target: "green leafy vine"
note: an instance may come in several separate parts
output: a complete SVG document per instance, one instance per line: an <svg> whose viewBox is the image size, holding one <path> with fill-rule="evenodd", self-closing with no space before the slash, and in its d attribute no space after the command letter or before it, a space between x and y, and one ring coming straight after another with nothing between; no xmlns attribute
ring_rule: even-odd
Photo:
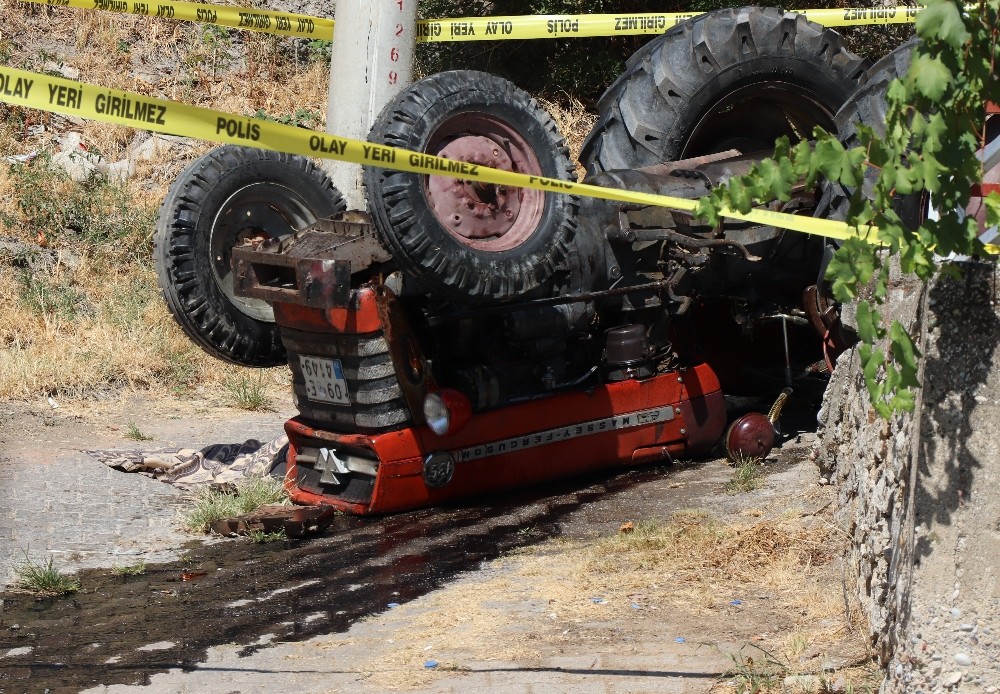
<svg viewBox="0 0 1000 694"><path fill-rule="evenodd" d="M937 271L956 272L946 258L951 254L974 256L986 252L977 239L978 222L966 212L972 186L983 180L982 161L975 155L986 145L986 102L1000 103L996 66L1000 55L999 0L982 1L972 7L952 0L930 0L917 17L916 30L919 37L907 75L890 83L887 92L888 111L884 136L863 125L857 126L859 146L847 149L834 136L817 128L814 142L801 141L792 147L786 138L778 141L773 159L762 161L745 176L737 177L699 202L698 215L715 225L726 208L744 213L756 204L790 199L793 185L804 179L810 188L824 178L851 191L847 219L855 234L842 242L826 273L835 300L845 303L856 300L860 364L875 409L883 418L914 409L919 351L904 327L896 320L887 328L878 306L886 300L890 258L897 257L902 271L927 281ZM909 227L897 212L901 199L928 194L936 213ZM993 192L985 198L987 226L1000 224L1000 196ZM887 338L888 353L876 345Z"/></svg>

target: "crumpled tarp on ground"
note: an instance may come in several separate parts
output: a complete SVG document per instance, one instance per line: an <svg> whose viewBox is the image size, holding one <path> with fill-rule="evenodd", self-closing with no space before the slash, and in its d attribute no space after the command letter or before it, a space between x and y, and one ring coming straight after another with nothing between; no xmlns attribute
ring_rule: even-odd
<svg viewBox="0 0 1000 694"><path fill-rule="evenodd" d="M207 486L214 488L226 488L247 477L269 475L274 469L283 474L288 442L287 436L283 435L265 443L252 439L236 444L213 444L200 450L183 448L168 448L149 451L133 450L89 450L84 452L110 467L127 472L137 472L185 489Z"/></svg>

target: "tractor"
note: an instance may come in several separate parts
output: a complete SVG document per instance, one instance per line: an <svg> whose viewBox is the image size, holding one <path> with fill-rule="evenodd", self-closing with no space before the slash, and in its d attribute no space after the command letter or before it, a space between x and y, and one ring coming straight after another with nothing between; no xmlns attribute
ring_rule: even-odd
<svg viewBox="0 0 1000 694"><path fill-rule="evenodd" d="M766 456L778 439L777 416L788 397L817 404L836 356L854 340L823 280L835 243L825 238L730 219L716 227L672 209L479 183L459 177L365 168L368 210L349 210L326 174L305 157L224 145L191 164L174 183L162 208L156 235L155 261L163 295L175 319L195 343L222 360L255 368L289 364L297 416L288 421L287 487L294 501L360 514L388 513L496 492L594 470L698 457L723 449L743 459ZM682 22L639 49L598 103L598 121L582 147L580 162L594 185L696 199L772 154L776 138L807 139L817 126L835 133L871 96L869 62L848 51L840 34L790 12L760 6L715 11ZM473 165L575 181L575 167L550 115L513 83L485 73L459 70L430 75L404 90L380 112L368 140ZM834 215L845 197L829 186L799 186L788 202L771 202L769 209L802 215ZM739 398L775 403L767 415L733 410Z"/></svg>

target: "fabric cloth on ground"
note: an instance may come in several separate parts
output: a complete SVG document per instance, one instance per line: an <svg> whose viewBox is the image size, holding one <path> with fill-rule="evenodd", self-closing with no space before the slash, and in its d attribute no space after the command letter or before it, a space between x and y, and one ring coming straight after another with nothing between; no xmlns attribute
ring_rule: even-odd
<svg viewBox="0 0 1000 694"><path fill-rule="evenodd" d="M201 486L216 488L229 487L246 477L269 475L273 472L283 474L288 443L287 436L283 435L265 443L252 439L237 444L213 444L200 450L183 448L171 448L148 451L134 450L89 450L84 452L110 467L127 472L137 472L182 488L193 488Z"/></svg>

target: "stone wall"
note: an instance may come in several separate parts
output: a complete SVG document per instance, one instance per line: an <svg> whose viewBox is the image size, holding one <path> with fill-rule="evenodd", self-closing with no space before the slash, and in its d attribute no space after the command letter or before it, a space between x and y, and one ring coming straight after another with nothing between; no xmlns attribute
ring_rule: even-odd
<svg viewBox="0 0 1000 694"><path fill-rule="evenodd" d="M881 421L869 404L856 353L850 351L839 358L820 416L820 442L816 458L822 482L839 486L838 521L851 540L844 588L849 599L857 600L868 621L872 649L887 675L884 692L930 692L964 689L995 692L1000 685L1000 655L993 631L1000 628L1000 457L1000 370L993 368L1000 339L1000 312L996 304L997 267L992 263L968 263L960 279L940 278L927 286L895 277L885 314L906 324L922 348L922 388L914 414Z"/></svg>

